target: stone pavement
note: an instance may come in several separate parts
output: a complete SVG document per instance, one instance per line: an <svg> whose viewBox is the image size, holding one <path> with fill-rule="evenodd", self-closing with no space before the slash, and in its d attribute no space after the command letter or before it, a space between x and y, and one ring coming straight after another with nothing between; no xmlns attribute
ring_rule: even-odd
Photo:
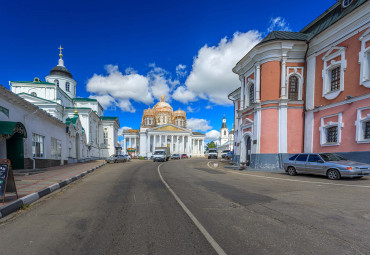
<svg viewBox="0 0 370 255"><path fill-rule="evenodd" d="M29 175L19 175L15 172L15 180L19 198L21 198L33 193L40 191L52 185L60 182L80 174L84 172L97 167L104 164L105 160L96 160L83 163L79 163L71 164L60 166L52 167L45 169L40 169L40 173ZM5 205L17 199L15 194L10 193L6 193ZM4 206L2 203L0 206Z"/></svg>

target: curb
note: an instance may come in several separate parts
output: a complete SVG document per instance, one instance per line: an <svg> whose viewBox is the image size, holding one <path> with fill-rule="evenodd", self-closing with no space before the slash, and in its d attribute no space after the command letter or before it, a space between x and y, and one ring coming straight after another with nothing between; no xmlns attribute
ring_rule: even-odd
<svg viewBox="0 0 370 255"><path fill-rule="evenodd" d="M98 166L65 180L58 183L56 183L44 189L37 192L32 193L24 197L18 199L4 206L0 207L0 219L18 210L22 207L26 205L28 205L38 200L44 196L49 194L75 181L80 179L86 175L101 167L105 165L107 163L102 163L104 164L98 165Z"/></svg>

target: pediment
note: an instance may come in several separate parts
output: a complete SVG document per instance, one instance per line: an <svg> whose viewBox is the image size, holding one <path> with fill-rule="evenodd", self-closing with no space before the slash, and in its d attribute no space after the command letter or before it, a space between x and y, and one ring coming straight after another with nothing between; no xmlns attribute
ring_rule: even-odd
<svg viewBox="0 0 370 255"><path fill-rule="evenodd" d="M42 104L56 104L58 103L49 100L33 96L29 94L25 93L21 93L17 95L22 98L35 105Z"/></svg>
<svg viewBox="0 0 370 255"><path fill-rule="evenodd" d="M180 127L172 124L166 124L168 125L164 125L156 127L155 127L149 130L150 131L170 131L177 132L175 131L180 132L190 132L190 130L185 128Z"/></svg>

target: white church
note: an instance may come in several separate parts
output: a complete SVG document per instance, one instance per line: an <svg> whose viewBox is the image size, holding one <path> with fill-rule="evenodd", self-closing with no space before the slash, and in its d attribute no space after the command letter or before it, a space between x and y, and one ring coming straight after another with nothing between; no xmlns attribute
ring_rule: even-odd
<svg viewBox="0 0 370 255"><path fill-rule="evenodd" d="M69 163L91 159L104 158L116 153L120 148L117 136L118 136L119 122L118 117L107 117L103 116L104 111L99 102L95 99L77 97L76 92L77 83L70 72L64 65L63 55L60 47L60 51L58 65L51 69L50 74L45 77L45 81L35 77L33 81L10 81L11 91L20 97L36 106L66 125L67 140L66 141L66 155Z"/></svg>
<svg viewBox="0 0 370 255"><path fill-rule="evenodd" d="M218 142L218 146L217 148L219 152L221 152L225 150L233 150L234 138L234 129L232 129L229 133L229 129L228 129L226 124L226 120L225 115L222 120L222 125L220 131L220 137Z"/></svg>

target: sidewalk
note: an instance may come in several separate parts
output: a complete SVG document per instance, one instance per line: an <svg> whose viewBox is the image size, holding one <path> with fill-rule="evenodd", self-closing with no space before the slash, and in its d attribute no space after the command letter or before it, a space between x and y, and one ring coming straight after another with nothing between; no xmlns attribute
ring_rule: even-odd
<svg viewBox="0 0 370 255"><path fill-rule="evenodd" d="M1 204L0 211L0 218L4 216L4 210L12 204L18 204L19 200L23 205L28 204L51 192L68 184L69 183L78 179L97 168L105 164L105 160L97 160L84 163L68 164L68 165L52 167L45 169L41 169L39 173L28 175L20 174L15 171L15 180L19 198L17 201L15 193L6 193L5 204ZM34 197L29 200L28 197Z"/></svg>

